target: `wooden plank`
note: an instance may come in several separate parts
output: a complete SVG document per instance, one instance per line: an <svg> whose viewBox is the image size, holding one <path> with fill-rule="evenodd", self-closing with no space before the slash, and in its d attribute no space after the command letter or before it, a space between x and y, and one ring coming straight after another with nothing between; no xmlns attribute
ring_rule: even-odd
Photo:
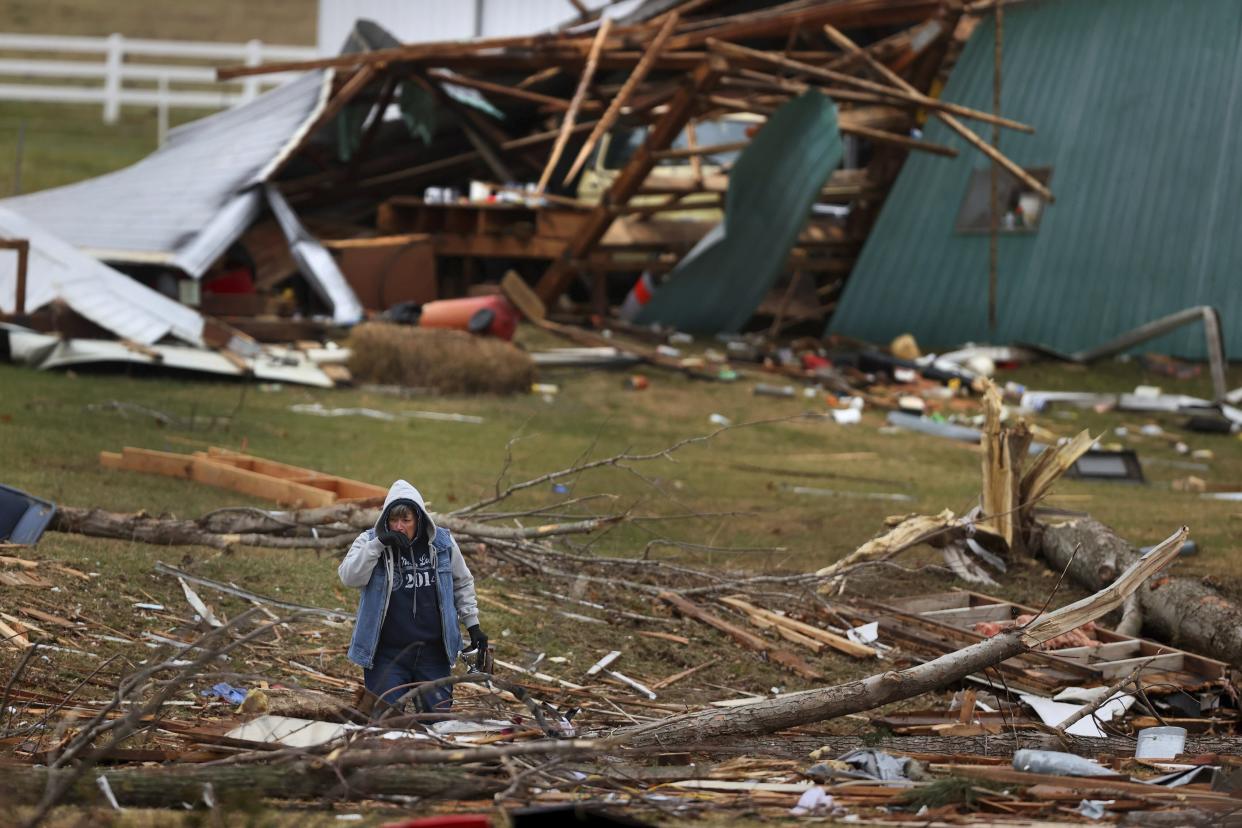
<svg viewBox="0 0 1242 828"><path fill-rule="evenodd" d="M686 678L702 670L712 666L721 661L720 657L717 657L701 664L694 666L665 678L652 684L650 689L655 690L662 689Z"/></svg>
<svg viewBox="0 0 1242 828"><path fill-rule="evenodd" d="M34 607L22 606L17 609L24 614L50 624L54 624L65 628L76 629L79 625L61 617Z"/></svg>
<svg viewBox="0 0 1242 828"><path fill-rule="evenodd" d="M641 59L616 95L611 100L608 108L588 137L564 179L567 184L576 176L590 155L599 139L612 127L621 113L623 107L639 84L644 80L680 20L679 16L675 11L664 22Z"/></svg>
<svg viewBox="0 0 1242 828"><path fill-rule="evenodd" d="M264 475L289 480L333 492L341 499L360 500L386 496L387 488L369 483L237 452L219 447L210 447L206 453L197 453L217 462L225 462Z"/></svg>
<svg viewBox="0 0 1242 828"><path fill-rule="evenodd" d="M239 468L208 458L194 458L192 478L195 482L227 489L292 506L309 507L328 506L336 501L336 494L313 487Z"/></svg>
<svg viewBox="0 0 1242 828"><path fill-rule="evenodd" d="M156 474L188 480L192 480L194 457L174 453L126 447L122 451L120 464L118 468L145 473Z"/></svg>
<svg viewBox="0 0 1242 828"><path fill-rule="evenodd" d="M819 680L823 677L796 654L773 645L761 637L753 634L703 609L682 596L668 591L659 594L659 598L674 607L684 615L726 633L743 647L766 655L768 659L804 678Z"/></svg>
<svg viewBox="0 0 1242 828"><path fill-rule="evenodd" d="M594 208L580 230L566 245L561 255L547 270L537 284L536 292L547 306L554 302L570 284L576 272L576 263L585 258L605 234L615 217L611 207L625 205L644 182L655 164L653 153L669 146L692 115L699 95L709 90L727 70L727 64L723 59L713 58L704 61L693 72L669 102L665 114L652 125L644 142L617 176L601 203Z"/></svg>
<svg viewBox="0 0 1242 828"><path fill-rule="evenodd" d="M537 185L536 195L543 194L554 170L559 162L574 126L578 112L593 79L600 53L613 24L612 18L605 18L597 32L588 55L587 62L560 128L551 152Z"/></svg>
<svg viewBox="0 0 1242 828"><path fill-rule="evenodd" d="M441 82L474 89L505 97L509 97L553 108L562 111L568 111L573 102L558 97L535 92L529 90L483 80L460 74L436 70L427 72L429 77Z"/></svg>
<svg viewBox="0 0 1242 828"><path fill-rule="evenodd" d="M1005 604L988 605L929 611L920 613L924 617L967 626L983 621L1011 621L1016 616L1013 608Z"/></svg>
<svg viewBox="0 0 1242 828"><path fill-rule="evenodd" d="M114 454L108 457L101 456L101 462L114 468L185 479L283 503L310 506L324 506L335 502L335 495L315 488L271 477L228 464L222 458L188 455L125 447L117 464Z"/></svg>
<svg viewBox="0 0 1242 828"><path fill-rule="evenodd" d="M962 112L960 107L955 109L941 105L928 108L947 126L990 159L1004 168L1050 204L1056 200L1047 187L994 147L986 142L955 118L950 112L986 121L996 125L1013 127L1013 122L1002 123L1006 120L994 117L982 118ZM825 25L824 30L833 41L843 48L861 56L868 65L896 87L908 94L919 95L918 91L901 77L861 49L842 33L830 25Z"/></svg>
<svg viewBox="0 0 1242 828"><path fill-rule="evenodd" d="M1177 652L1172 652L1164 654L1151 656L1142 656L1120 660L1099 662L1091 664L1093 668L1099 670L1104 679L1114 679L1123 677L1140 664L1147 664L1147 669L1153 672L1158 671L1179 671L1183 669L1184 660L1182 654Z"/></svg>
<svg viewBox="0 0 1242 828"><path fill-rule="evenodd" d="M743 61L747 60L780 67L798 73L861 89L888 98L906 102L940 113L950 113L1019 131L1030 133L1034 131L1030 126L1008 119L929 97L917 91L903 80L897 89L897 81L889 80L895 86L889 86L842 73L836 72L784 57L780 55L713 39L707 42L711 50Z"/></svg>
<svg viewBox="0 0 1242 828"><path fill-rule="evenodd" d="M818 627L780 615L770 610L752 605L743 599L736 596L731 596L720 600L751 615L755 615L772 624L783 627L831 647L850 656L864 658L874 658L878 654L875 649Z"/></svg>
<svg viewBox="0 0 1242 828"><path fill-rule="evenodd" d="M283 463L212 447L206 452L195 452L196 457L206 458L217 464L224 464L270 477L291 480L300 480L323 477L320 472Z"/></svg>

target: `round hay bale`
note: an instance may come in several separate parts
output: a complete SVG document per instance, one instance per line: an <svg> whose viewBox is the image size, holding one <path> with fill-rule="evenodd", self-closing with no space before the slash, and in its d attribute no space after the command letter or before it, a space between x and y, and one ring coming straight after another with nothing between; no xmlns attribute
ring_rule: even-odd
<svg viewBox="0 0 1242 828"><path fill-rule="evenodd" d="M507 394L528 392L535 376L534 363L526 353L506 342L454 330L414 327L381 322L370 322L355 326L347 342L351 352L348 367L355 378L367 382L430 389L446 394Z"/></svg>
<svg viewBox="0 0 1242 828"><path fill-rule="evenodd" d="M909 360L916 360L922 356L921 351L914 337L909 332L895 337L890 344L890 351L892 355L900 359Z"/></svg>

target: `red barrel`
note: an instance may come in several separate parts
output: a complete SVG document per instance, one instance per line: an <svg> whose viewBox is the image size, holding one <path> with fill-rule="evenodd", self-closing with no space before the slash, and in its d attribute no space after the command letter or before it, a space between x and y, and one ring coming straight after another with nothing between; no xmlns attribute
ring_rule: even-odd
<svg viewBox="0 0 1242 828"><path fill-rule="evenodd" d="M486 334L505 340L511 340L515 332L519 318L518 312L503 296L497 295L432 301L422 305L419 326L463 330L478 334Z"/></svg>

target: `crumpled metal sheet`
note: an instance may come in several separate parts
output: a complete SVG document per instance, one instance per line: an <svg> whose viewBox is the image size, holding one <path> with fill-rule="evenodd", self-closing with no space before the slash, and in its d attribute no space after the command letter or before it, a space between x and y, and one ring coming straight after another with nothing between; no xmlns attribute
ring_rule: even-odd
<svg viewBox="0 0 1242 828"><path fill-rule="evenodd" d="M258 215L263 207L261 185L298 143L326 104L333 74L330 70L310 72L247 103L171 129L164 146L127 168L76 183L4 200L0 203L102 261L133 264L159 264L175 267L198 279Z"/></svg>
<svg viewBox="0 0 1242 828"><path fill-rule="evenodd" d="M39 224L13 211L0 206L0 236L27 240L30 244L26 284L25 308L30 313L55 300L63 301L78 314L120 337L149 346L169 334L189 344L202 346L204 319L198 312L85 254ZM0 313L13 312L16 304L17 256L13 250L0 257Z"/></svg>
<svg viewBox="0 0 1242 828"><path fill-rule="evenodd" d="M660 323L691 332L736 332L746 323L779 276L822 186L840 161L843 152L834 103L817 91L810 91L786 103L772 116L741 155L730 177L725 219L687 254L635 319L640 324Z"/></svg>
<svg viewBox="0 0 1242 828"><path fill-rule="evenodd" d="M268 203L289 244L290 250L302 273L315 291L331 307L334 323L351 326L361 320L364 314L362 304L344 276L332 255L307 231L285 199L274 185L268 184L265 189Z"/></svg>

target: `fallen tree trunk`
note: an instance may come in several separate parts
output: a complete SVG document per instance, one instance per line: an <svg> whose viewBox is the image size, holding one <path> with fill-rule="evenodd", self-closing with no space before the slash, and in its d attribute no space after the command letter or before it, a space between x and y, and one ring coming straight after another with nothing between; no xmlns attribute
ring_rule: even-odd
<svg viewBox="0 0 1242 828"><path fill-rule="evenodd" d="M1188 578L1172 578L1144 586L1136 592L1144 629L1150 636L1166 643L1226 662L1236 667L1242 666L1242 609L1199 580ZM1111 582L1117 573L1139 558L1140 552L1110 529L1092 518L1083 518L1055 524L1042 523L1040 547L1043 556L1054 569L1061 570L1069 564L1068 577L1086 589L1097 590Z"/></svg>
<svg viewBox="0 0 1242 828"><path fill-rule="evenodd" d="M276 765L191 766L97 770L78 780L65 794L62 802L76 804L107 804L96 778L103 776L121 807L181 807L183 803L202 806L208 784L216 801L227 803L242 793L251 801L263 798L319 800L361 800L375 794L413 796L438 799L473 799L503 790L508 783L501 777L491 777L453 767L378 767L339 771L323 761L312 760ZM43 795L50 775L68 775L72 770L49 771L46 767L18 768L6 768L6 783L2 797L10 806L36 804Z"/></svg>
<svg viewBox="0 0 1242 828"><path fill-rule="evenodd" d="M346 552L358 529L356 525L367 519L362 528L372 527L379 516L379 510L351 508L346 505L299 512L268 512L257 509L221 510L199 521L154 517L141 513L117 513L96 509L59 507L50 527L53 531L142 542L158 545L198 545L221 549L242 546L274 548L300 548ZM619 515L562 523L550 523L528 528L495 526L448 516L433 515L433 520L454 532L458 537L485 540L532 540L561 535L591 533L624 519ZM295 523L297 516L312 512L305 517L319 522L306 524ZM335 521L323 519L333 515L344 519ZM299 534L275 534L294 531Z"/></svg>
<svg viewBox="0 0 1242 828"><path fill-rule="evenodd" d="M690 743L763 734L868 710L950 685L1102 616L1122 605L1127 596L1138 590L1145 580L1175 558L1190 529L1184 527L1134 562L1120 577L1093 595L1030 621L1025 627L1012 629L963 649L902 671L890 671L849 683L756 702L724 710L699 711L624 729L616 735L626 743L635 746Z"/></svg>
<svg viewBox="0 0 1242 828"><path fill-rule="evenodd" d="M1128 756L1135 751L1135 738L1126 736L1091 737L1067 735L1061 740L1049 734L1026 731L1006 731L1001 733L972 736L912 735L879 736L874 740L868 739L867 746L897 754L944 754L958 757L975 756L1010 757L1017 749L1040 749L1064 751L1091 758L1109 754ZM707 746L701 751L715 758L737 754L804 759L814 750L826 748L823 755L833 756L859 747L859 736L782 734ZM1183 752L1188 757L1208 754L1238 755L1242 748L1242 737L1188 734Z"/></svg>

